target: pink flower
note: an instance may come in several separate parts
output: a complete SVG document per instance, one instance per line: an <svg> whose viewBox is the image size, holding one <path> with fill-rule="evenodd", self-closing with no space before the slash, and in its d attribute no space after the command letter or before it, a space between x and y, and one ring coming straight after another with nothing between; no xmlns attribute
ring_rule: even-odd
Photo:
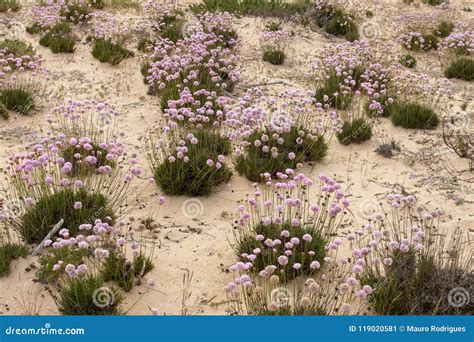
<svg viewBox="0 0 474 342"><path fill-rule="evenodd" d="M78 201L74 203L74 209L78 210L82 209L82 205L83 206L81 202Z"/></svg>
<svg viewBox="0 0 474 342"><path fill-rule="evenodd" d="M283 266L287 265L288 263L288 258L285 256L279 256L278 259L277 258L279 264Z"/></svg>

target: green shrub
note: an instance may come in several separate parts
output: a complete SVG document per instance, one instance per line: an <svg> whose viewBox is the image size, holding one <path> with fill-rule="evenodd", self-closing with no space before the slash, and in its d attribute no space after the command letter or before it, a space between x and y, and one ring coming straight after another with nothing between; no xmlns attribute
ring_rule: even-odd
<svg viewBox="0 0 474 342"><path fill-rule="evenodd" d="M26 257L28 253L28 248L29 247L17 244L7 243L0 246L0 277L8 276L11 271L11 262L22 257Z"/></svg>
<svg viewBox="0 0 474 342"><path fill-rule="evenodd" d="M153 42L151 39L147 38L141 38L138 43L137 45L137 49L142 52L147 52L147 47L149 46L153 46Z"/></svg>
<svg viewBox="0 0 474 342"><path fill-rule="evenodd" d="M405 67L410 68L415 68L417 63L415 57L409 54L407 54L400 57L399 62L399 63Z"/></svg>
<svg viewBox="0 0 474 342"><path fill-rule="evenodd" d="M9 119L10 115L7 108L6 108L4 104L0 102L0 116L4 118L6 120L8 120Z"/></svg>
<svg viewBox="0 0 474 342"><path fill-rule="evenodd" d="M176 20L166 25L161 29L159 33L161 37L166 39L166 38L176 43L179 39L180 40L184 39L183 33L184 31L183 29L185 22L184 20Z"/></svg>
<svg viewBox="0 0 474 342"><path fill-rule="evenodd" d="M90 6L96 9L103 9L105 6L105 0L89 0L88 3L89 1Z"/></svg>
<svg viewBox="0 0 474 342"><path fill-rule="evenodd" d="M208 195L218 185L228 181L232 177L232 172L226 164L222 164L221 168L216 170L215 166L207 166L207 159L217 160L218 155L225 155L230 153L231 147L229 140L218 135L218 134L202 130L194 132L194 136L199 140L195 145L189 143L187 155L190 161L185 162L181 159L172 162L167 158L154 168L154 178L165 194L197 196Z"/></svg>
<svg viewBox="0 0 474 342"><path fill-rule="evenodd" d="M271 49L273 50L267 50L263 52L263 61L266 61L274 65L279 65L283 64L286 57L285 53L279 50L275 50Z"/></svg>
<svg viewBox="0 0 474 342"><path fill-rule="evenodd" d="M269 21L265 26L266 30L273 32L282 30L281 29L281 22L275 21Z"/></svg>
<svg viewBox="0 0 474 342"><path fill-rule="evenodd" d="M58 296L56 300L59 312L63 315L118 315L122 313L121 304L123 300L123 295L113 288L103 287L104 283L102 278L94 276L83 276L75 278L69 278L64 285L61 286Z"/></svg>
<svg viewBox="0 0 474 342"><path fill-rule="evenodd" d="M82 147L78 148L76 146L68 145L68 147L62 151L61 155L65 160L66 162L70 162L72 165L72 176L86 176L94 173L99 167L108 165L113 168L117 165L114 161L110 161L106 159L108 151L102 148L96 144L92 144L92 150L88 151ZM83 162L84 156L88 156L92 155L97 158L97 162L93 165ZM78 159L74 156L79 153L82 157Z"/></svg>
<svg viewBox="0 0 474 342"><path fill-rule="evenodd" d="M439 37L444 38L450 35L452 32L455 26L453 23L445 21L441 21L438 25L435 31L435 34Z"/></svg>
<svg viewBox="0 0 474 342"><path fill-rule="evenodd" d="M323 104L327 104L331 107L338 109L347 109L350 104L352 100L352 94L342 95L341 88L341 84L345 84L344 82L345 76L338 76L335 71L326 78L322 87L316 89L315 93L315 97L317 101ZM364 73L365 69L361 67L357 67L352 70L351 78L356 81L354 88L355 90L360 86L361 82L361 77ZM324 101L324 95L329 97L328 101ZM338 92L338 97L333 95Z"/></svg>
<svg viewBox="0 0 474 342"><path fill-rule="evenodd" d="M328 147L323 137L319 136L314 139L308 138L308 131L303 128L294 127L288 132L283 132L276 137L273 133L267 132L255 132L248 138L249 144L241 155L236 158L236 163L235 167L239 174L243 175L248 179L255 182L263 181L261 175L266 172L270 173L273 177L278 172L283 172L289 168L294 169L300 163L314 161L319 161L325 157L327 152ZM265 153L261 147L254 146L254 141L259 140L263 134L268 135L268 140L265 144L271 150L272 148L277 149L278 153L276 158L272 157L271 152ZM302 144L298 144L297 140L302 138L300 131L304 136ZM295 159L289 159L289 153L295 153ZM283 138L284 144L278 144L278 138Z"/></svg>
<svg viewBox="0 0 474 342"><path fill-rule="evenodd" d="M212 12L228 12L236 14L284 18L293 16L306 10L310 4L310 1L304 0L297 0L290 2L286 2L279 0L204 0L199 4L194 4L190 6L191 11L195 13Z"/></svg>
<svg viewBox="0 0 474 342"><path fill-rule="evenodd" d="M355 19L353 15L345 12L342 8L337 7L330 4L323 4L313 15L313 19L318 26L322 28L328 33L337 36L343 36L349 41L354 41L359 39L359 35L357 26Z"/></svg>
<svg viewBox="0 0 474 342"><path fill-rule="evenodd" d="M423 0L423 3L428 4L433 6L437 6L448 2L447 0Z"/></svg>
<svg viewBox="0 0 474 342"><path fill-rule="evenodd" d="M30 26L27 26L25 29L27 33L32 34L36 34L42 31L44 31L43 30L39 24L35 23Z"/></svg>
<svg viewBox="0 0 474 342"><path fill-rule="evenodd" d="M0 0L0 13L2 12L6 12L10 11L15 12L19 10L20 8L19 0Z"/></svg>
<svg viewBox="0 0 474 342"><path fill-rule="evenodd" d="M379 113L378 110L372 110L371 111L370 106L372 102L372 99L369 99L366 103L365 107L365 111L369 117L378 117L380 116L385 117L389 117L391 114L391 104L389 102L390 95L383 95L385 96L381 96L375 100L373 101L376 101L382 105L383 111L382 113Z"/></svg>
<svg viewBox="0 0 474 342"><path fill-rule="evenodd" d="M374 274L364 274L361 280L361 284L371 286L374 290L367 298L376 313L383 315L449 315L472 314L474 306L471 301L460 307L455 307L449 303L449 292L455 288L464 288L468 293L472 293L472 286L474 279L474 273L465 271L456 264L447 267L437 265L432 258L424 256L416 257L413 250L406 253L394 253L392 266L386 268L386 278L382 279Z"/></svg>
<svg viewBox="0 0 474 342"><path fill-rule="evenodd" d="M122 45L113 43L109 40L102 39L98 39L94 41L92 52L93 57L97 59L101 62L107 62L113 65L119 64L123 59L128 58L133 56L133 52L123 47Z"/></svg>
<svg viewBox="0 0 474 342"><path fill-rule="evenodd" d="M47 47L54 53L70 53L74 52L76 43L75 38L72 34L72 29L69 23L64 22L60 22L55 25L50 29L41 37L39 41L40 45Z"/></svg>
<svg viewBox="0 0 474 342"><path fill-rule="evenodd" d="M27 44L19 40L4 40L4 41L0 43L0 50L5 49L7 54L12 54L16 57L28 56L32 57L33 56L35 52L31 44Z"/></svg>
<svg viewBox="0 0 474 342"><path fill-rule="evenodd" d="M429 108L419 104L415 103L397 102L391 105L391 115L392 123L396 126L401 126L405 128L424 129L433 129L438 126L440 122L439 118L434 111Z"/></svg>
<svg viewBox="0 0 474 342"><path fill-rule="evenodd" d="M104 281L115 281L124 291L128 292L132 289L135 282L135 278L141 278L151 271L154 267L153 260L141 253L130 262L122 255L112 251L106 260L101 270L101 275Z"/></svg>
<svg viewBox="0 0 474 342"><path fill-rule="evenodd" d="M250 232L241 237L236 248L237 257L242 261L247 261L241 254L253 254L254 248L260 248L261 252L253 262L252 271L257 273L263 270L269 265L278 265L278 257L284 255L285 247L285 243L290 241L280 235L283 230L287 230L290 234L291 238L295 237L302 241L292 249L291 263L300 263L301 267L298 271L290 267L286 267L286 279L290 280L300 275L310 275L313 270L309 267L312 261L319 261L322 266L326 255L325 247L328 242L326 237L322 236L319 230L312 228L307 228L303 226L294 227L289 223L285 223L281 225L272 224L266 225L260 223ZM273 240L278 239L282 240L282 244L274 246L274 250L265 246L263 241L256 240L256 235L263 235L265 239L269 239ZM309 234L312 238L311 242L307 242L302 239L304 234ZM309 250L316 254L312 257L308 256Z"/></svg>
<svg viewBox="0 0 474 342"><path fill-rule="evenodd" d="M93 223L95 219L101 219L105 221L107 217L114 218L114 214L112 210L108 205L108 201L103 195L96 193L88 193L84 188L76 192L68 188L41 198L33 206L29 207L25 214L21 217L20 228L20 232L24 240L29 243L37 243L41 242L50 230L62 219L64 219L63 227L67 227L72 237L79 231L79 225L87 223ZM74 202L82 202L82 209L74 209Z"/></svg>
<svg viewBox="0 0 474 342"><path fill-rule="evenodd" d="M467 58L462 58L452 62L450 66L445 70L445 74L446 78L456 78L467 81L471 81L474 80L474 60Z"/></svg>
<svg viewBox="0 0 474 342"><path fill-rule="evenodd" d="M89 7L86 3L74 2L70 2L61 8L60 15L65 18L65 20L73 24L77 24L85 20L87 15L90 13Z"/></svg>
<svg viewBox="0 0 474 342"><path fill-rule="evenodd" d="M91 255L90 250L86 249L77 249L66 247L60 248L54 248L49 250L50 254L41 256L39 260L40 267L36 273L36 276L40 282L47 283L52 283L58 280L61 276L65 274L64 269L67 264L79 265L84 263L85 258ZM53 270L53 266L57 264L59 261L63 262L59 270Z"/></svg>
<svg viewBox="0 0 474 342"><path fill-rule="evenodd" d="M34 94L29 86L17 83L13 85L9 85L2 89L0 89L0 102L4 105L6 109L20 113L26 115L34 106L35 101L34 98Z"/></svg>
<svg viewBox="0 0 474 342"><path fill-rule="evenodd" d="M435 35L431 34L425 34L424 37L424 50L427 51L433 49L437 49L439 42L438 38Z"/></svg>
<svg viewBox="0 0 474 342"><path fill-rule="evenodd" d="M341 132L336 135L340 143L344 145L348 145L354 143L359 144L363 142L371 139L372 135L372 129L371 124L362 118L357 118L350 121L345 121L342 128Z"/></svg>

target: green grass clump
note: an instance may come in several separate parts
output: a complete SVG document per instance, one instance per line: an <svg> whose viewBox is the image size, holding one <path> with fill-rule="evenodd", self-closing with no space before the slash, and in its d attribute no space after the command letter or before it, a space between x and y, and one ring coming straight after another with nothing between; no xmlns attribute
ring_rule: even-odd
<svg viewBox="0 0 474 342"><path fill-rule="evenodd" d="M184 31L183 29L185 22L184 20L174 20L174 21L166 25L160 30L159 35L163 38L168 39L176 43L179 39L180 40L184 39L183 33Z"/></svg>
<svg viewBox="0 0 474 342"><path fill-rule="evenodd" d="M109 40L102 39L98 39L94 41L92 52L93 57L97 59L102 63L107 62L113 65L119 64L123 59L131 57L134 55L133 52L123 47L122 45L113 43Z"/></svg>
<svg viewBox="0 0 474 342"><path fill-rule="evenodd" d="M437 6L448 2L447 0L423 0L423 3L433 6Z"/></svg>
<svg viewBox="0 0 474 342"><path fill-rule="evenodd" d="M235 167L239 174L243 175L248 179L255 182L263 181L261 175L266 172L270 173L273 177L278 172L283 172L289 168L294 169L300 163L314 161L319 161L325 157L327 153L328 147L323 137L318 136L314 139L308 138L308 132L303 128L294 127L288 132L283 132L276 137L273 133L267 132L255 132L248 138L249 144L241 155L237 157ZM259 139L265 134L269 137L265 144L271 150L272 148L277 150L278 155L274 158L271 152L265 153L261 147L255 147L254 142ZM289 153L295 153L295 159L289 159ZM284 144L279 144L278 138L283 138ZM303 143L299 144L296 142L303 137Z"/></svg>
<svg viewBox="0 0 474 342"><path fill-rule="evenodd" d="M239 259L243 261L247 261L241 254L252 254L255 248L260 248L261 252L253 262L252 271L257 273L263 270L269 265L278 265L278 257L284 254L285 249L285 244L291 238L296 237L301 241L299 245L295 246L292 250L293 253L290 258L290 264L297 263L301 263L301 267L298 271L290 267L285 268L286 273L283 279L290 280L300 275L310 275L313 270L309 267L312 261L319 261L322 266L326 255L325 247L328 242L326 237L322 236L320 231L313 227L309 228L302 226L293 226L287 222L281 225L272 224L266 225L260 223L252 229L252 232L246 234L239 239L236 248L236 254ZM273 240L278 239L282 240L282 244L274 246L276 251L265 246L264 241L255 240L255 236L261 234L264 238ZM290 238L283 238L280 233L286 229L290 234ZM302 239L304 234L309 234L312 238L311 242L307 242ZM309 250L316 253L312 258L308 254Z"/></svg>
<svg viewBox="0 0 474 342"><path fill-rule="evenodd" d="M336 135L340 143L344 145L348 145L353 143L358 144L371 139L372 135L372 128L370 123L363 118L357 118L350 121L345 121L342 128L341 132Z"/></svg>
<svg viewBox="0 0 474 342"><path fill-rule="evenodd" d="M151 271L154 267L152 259L146 256L141 253L131 261L129 261L122 255L112 251L109 255L104 264L101 271L101 275L104 281L115 281L124 291L128 292L133 288L136 278L141 278Z"/></svg>
<svg viewBox="0 0 474 342"><path fill-rule="evenodd" d="M21 114L26 115L34 106L34 95L31 89L27 86L18 83L14 85L10 85L0 90L0 103L2 103L6 109L17 112Z"/></svg>
<svg viewBox="0 0 474 342"><path fill-rule="evenodd" d="M263 53L263 61L266 61L274 65L281 65L285 62L286 55L283 51L271 49L272 50L265 50Z"/></svg>
<svg viewBox="0 0 474 342"><path fill-rule="evenodd" d="M29 56L33 56L35 52L31 44L27 44L19 40L4 40L4 41L0 43L0 50L6 49L6 54L12 54L16 57Z"/></svg>
<svg viewBox="0 0 474 342"><path fill-rule="evenodd" d="M10 116L8 109L6 108L4 104L0 102L0 116L4 118L6 120L8 120Z"/></svg>
<svg viewBox="0 0 474 342"><path fill-rule="evenodd" d="M222 164L222 167L218 170L213 166L207 166L207 159L217 160L218 155L226 155L230 153L231 147L229 140L211 132L200 130L192 133L198 140L198 144L188 144L188 153L189 161L185 162L181 159L172 162L168 159L166 159L154 169L154 178L165 194L176 195L203 196L210 194L213 189L220 184L228 181L232 177L232 172L226 164Z"/></svg>
<svg viewBox="0 0 474 342"><path fill-rule="evenodd" d="M470 81L474 80L474 60L467 58L463 58L453 61L450 66L445 70L445 74L446 78L455 78L460 79L466 81Z"/></svg>
<svg viewBox="0 0 474 342"><path fill-rule="evenodd" d="M99 9L103 9L105 6L105 0L89 0L88 2L92 8Z"/></svg>
<svg viewBox="0 0 474 342"><path fill-rule="evenodd" d="M77 24L85 20L90 11L89 7L87 3L70 2L61 8L60 15L65 18L65 20L73 24Z"/></svg>
<svg viewBox="0 0 474 342"><path fill-rule="evenodd" d="M0 13L7 12L11 11L14 12L18 11L20 8L19 0L0 0Z"/></svg>
<svg viewBox="0 0 474 342"><path fill-rule="evenodd" d="M314 22L328 33L337 36L343 36L349 41L354 41L359 39L359 35L357 26L354 15L347 13L341 8L334 6L330 4L323 4L318 10L314 12L313 17Z"/></svg>
<svg viewBox="0 0 474 342"><path fill-rule="evenodd" d="M46 283L51 283L59 279L64 273L64 269L67 264L79 265L84 263L85 258L91 254L90 250L86 249L77 249L66 247L60 248L53 248L49 250L50 254L41 256L39 259L40 266L36 274L37 279L41 282ZM54 271L52 266L57 265L58 261L63 261L63 264L61 265L59 270Z"/></svg>
<svg viewBox="0 0 474 342"><path fill-rule="evenodd" d="M450 35L454 29L455 25L451 22L443 21L441 21L438 25L435 31L435 34L439 37L444 38Z"/></svg>
<svg viewBox="0 0 474 342"><path fill-rule="evenodd" d="M105 221L107 217L115 218L112 210L108 205L108 201L103 195L96 193L88 193L84 188L77 191L70 189L65 189L50 195L46 196L38 200L36 204L28 208L25 214L21 217L20 228L20 232L24 240L29 243L37 243L41 242L50 230L62 219L64 219L63 227L67 227L69 229L71 236L75 236L81 224L92 223L97 219L101 219ZM74 202L82 202L82 209L74 209Z"/></svg>
<svg viewBox="0 0 474 342"><path fill-rule="evenodd" d="M387 278L381 279L373 273L365 273L360 280L362 285L370 285L374 290L367 298L371 306L377 314L386 315L468 315L474 313L474 304L468 301L462 307L456 307L450 304L450 291L455 288L464 288L468 293L472 293L472 287L474 276L473 272L467 272L456 264L449 266L439 266L432 258L425 256L416 257L415 251L411 250L406 253L398 252L393 254L393 265L385 268Z"/></svg>
<svg viewBox="0 0 474 342"><path fill-rule="evenodd" d="M390 95L383 95L385 96L381 96L375 100L373 101L376 101L382 105L383 111L384 112L380 113L376 110L374 110L370 109L370 104L372 103L372 99L370 99L366 102L365 107L365 111L369 117L373 118L374 117L389 117L391 114L391 105L392 105L389 101Z"/></svg>
<svg viewBox="0 0 474 342"><path fill-rule="evenodd" d="M43 29L39 24L35 23L30 26L28 26L25 28L26 32L33 35L39 33L44 30Z"/></svg>
<svg viewBox="0 0 474 342"><path fill-rule="evenodd" d="M335 71L325 79L324 83L321 87L316 89L315 94L316 100L324 105L327 104L332 108L341 109L347 109L352 101L352 94L342 95L341 84L345 84L344 80L346 76L338 76ZM361 77L365 71L363 67L356 67L351 71L351 75L352 79L356 81L356 85L353 88L356 89L360 86L361 81ZM328 101L324 101L324 95L329 97ZM337 92L337 96L333 95Z"/></svg>
<svg viewBox="0 0 474 342"><path fill-rule="evenodd" d="M113 168L116 166L116 162L107 160L106 155L107 157L108 151L102 148L96 144L92 144L92 150L89 151L84 149L83 147L79 147L70 145L60 153L66 162L70 162L72 165L72 176L86 176L94 173L99 167L108 165ZM91 155L96 156L97 161L93 166L88 163L83 162L84 157ZM82 157L78 159L74 156L79 153Z"/></svg>
<svg viewBox="0 0 474 342"><path fill-rule="evenodd" d="M282 28L281 22L275 21L269 21L265 26L266 30L273 32L280 31Z"/></svg>
<svg viewBox="0 0 474 342"><path fill-rule="evenodd" d="M416 103L402 102L398 102L391 105L391 115L392 123L396 126L401 126L405 128L422 129L432 129L436 128L440 124L440 120L436 113L429 108L422 105Z"/></svg>
<svg viewBox="0 0 474 342"><path fill-rule="evenodd" d="M92 316L99 315L118 315L122 314L121 304L123 301L123 295L113 288L104 287L104 282L101 277L93 276L82 276L84 277L69 278L64 285L60 288L58 296L56 299L58 310L63 315L88 315Z"/></svg>
<svg viewBox="0 0 474 342"><path fill-rule="evenodd" d="M138 50L142 52L147 52L147 47L149 46L153 46L153 42L151 39L147 38L142 38L138 41L137 48Z"/></svg>
<svg viewBox="0 0 474 342"><path fill-rule="evenodd" d="M304 12L310 5L310 1L304 0L296 0L291 2L287 2L280 0L204 0L199 4L194 4L190 6L191 11L195 13L212 12L228 12L236 14L285 18Z"/></svg>
<svg viewBox="0 0 474 342"><path fill-rule="evenodd" d="M55 25L50 29L41 37L39 41L40 45L47 47L54 53L70 53L74 52L76 42L75 38L72 34L72 29L69 23L64 22L60 22Z"/></svg>
<svg viewBox="0 0 474 342"><path fill-rule="evenodd" d="M7 243L0 246L0 277L8 276L11 272L11 262L22 257L26 257L28 253L28 248L29 247L17 244Z"/></svg>
<svg viewBox="0 0 474 342"><path fill-rule="evenodd" d="M399 60L399 63L405 67L410 68L415 68L417 63L415 57L409 54L408 54L401 56Z"/></svg>

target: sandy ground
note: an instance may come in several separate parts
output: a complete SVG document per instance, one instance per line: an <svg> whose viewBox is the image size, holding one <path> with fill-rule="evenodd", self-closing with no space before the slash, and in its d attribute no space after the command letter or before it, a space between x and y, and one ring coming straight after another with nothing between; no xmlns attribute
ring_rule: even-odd
<svg viewBox="0 0 474 342"><path fill-rule="evenodd" d="M232 246L232 223L237 201L251 191L250 182L235 174L229 183L221 186L210 197L196 199L198 215L190 215L189 197L169 197L156 218L161 228L150 234L150 241L154 241L154 259L156 267L148 277L157 281L153 290L143 286L135 287L127 297L125 306L129 314L149 314L149 307L155 307L165 314L181 314L184 306L189 314L225 314L226 304L223 288L232 278L225 270L235 261ZM363 224L365 214L389 191L402 187L431 208L442 208L446 213L446 227L454 227L459 217L463 227L474 231L474 174L456 171L467 169L468 163L443 147L440 131L416 131L394 128L387 118L381 120L376 129L379 134L386 134L400 142L402 149L401 155L386 160L374 152L375 146L372 141L359 145L343 146L334 139L323 162L312 167L306 165L304 172L315 176L323 172L344 182L343 186L349 193L357 224ZM82 99L91 98L109 100L121 114L118 127L127 133L126 143L141 155L138 139L161 116L158 98L146 95L147 87L143 84L139 69L140 55L124 61L118 67L102 64L90 55L90 46L80 43L73 55L55 55L37 43L37 37L25 35L25 39L31 42L44 58L44 65L50 72L46 93L30 116L14 116L7 122L0 118L0 164L38 129L45 126L45 118L51 109L64 98ZM287 87L307 87L302 75L309 70L309 63L321 53L327 43L344 41L319 32L315 32L287 23L285 28L296 32L288 62L283 66L276 67L261 61L258 38L265 21L260 18L239 18L237 22L243 78L237 89L237 95L248 85L282 82L271 86L262 86L272 95ZM0 280L0 314L57 314L57 309L47 291L40 285L33 282L35 270L24 271L38 265L36 257L13 262L13 274ZM375 17L365 21L370 27L363 34L385 38L391 38L390 17L403 12L401 0L385 0L382 4L376 1L364 1L365 5L375 10ZM474 84L455 80L456 95L451 111L460 111L460 105L467 101L471 130L474 125ZM442 77L442 69L439 60L429 53L416 55L419 64L417 71L428 73L431 77ZM147 191L139 196L149 206L134 215L148 215L156 200L151 195L160 189L149 185ZM190 271L193 276L189 289L191 296L183 306L183 275ZM473 13L461 11L467 2L452 1L452 5L463 19L472 19ZM120 10L118 16L141 16L140 12L133 10ZM13 16L24 21L21 12ZM433 10L423 5L422 10ZM412 6L411 11L420 11Z"/></svg>

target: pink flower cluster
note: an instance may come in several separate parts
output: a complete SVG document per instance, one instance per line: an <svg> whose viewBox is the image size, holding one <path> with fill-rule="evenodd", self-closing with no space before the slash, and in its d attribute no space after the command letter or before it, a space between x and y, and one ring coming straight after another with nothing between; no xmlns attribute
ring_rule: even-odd
<svg viewBox="0 0 474 342"><path fill-rule="evenodd" d="M103 39L112 41L114 43L122 43L128 39L132 34L132 29L130 24L118 18L110 13L101 11L98 11L91 13L89 23L93 27L91 34L94 38L99 39Z"/></svg>
<svg viewBox="0 0 474 342"><path fill-rule="evenodd" d="M225 89L229 87L238 80L239 72L234 68L238 58L234 53L231 48L223 46L222 38L211 32L205 32L203 24L199 24L194 32L188 37L175 43L159 38L156 43L151 56L146 56L150 61L150 68L148 72L147 80L152 87L158 91L170 84L176 83L191 87L221 88ZM202 83L205 79L207 83Z"/></svg>

